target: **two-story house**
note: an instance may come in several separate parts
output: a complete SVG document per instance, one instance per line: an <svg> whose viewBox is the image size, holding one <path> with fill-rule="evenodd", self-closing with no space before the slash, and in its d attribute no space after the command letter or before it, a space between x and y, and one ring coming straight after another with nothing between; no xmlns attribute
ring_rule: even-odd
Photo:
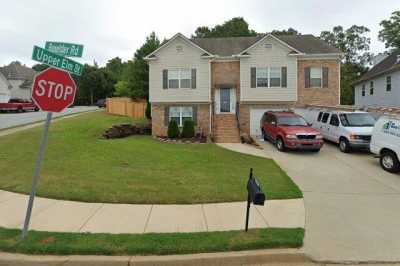
<svg viewBox="0 0 400 266"><path fill-rule="evenodd" d="M391 54L375 65L358 80L354 84L355 88L354 92L355 104L358 107L400 107L400 51L396 51Z"/></svg>
<svg viewBox="0 0 400 266"><path fill-rule="evenodd" d="M272 110L282 110L309 104L334 106L339 104L340 96L340 62L341 52L312 35L276 36L269 34L252 37L210 38L201 38L189 39L179 33L145 58L149 63L149 99L152 105L152 128L154 136L166 136L169 121L174 118L181 127L187 118L195 121L198 131L205 135L211 135L216 142L239 142L239 127L243 132L253 135L260 135L260 120L265 111Z"/></svg>

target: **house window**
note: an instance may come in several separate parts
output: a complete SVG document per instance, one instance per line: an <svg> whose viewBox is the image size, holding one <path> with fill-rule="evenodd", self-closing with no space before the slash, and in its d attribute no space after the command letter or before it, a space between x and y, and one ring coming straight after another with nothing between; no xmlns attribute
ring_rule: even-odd
<svg viewBox="0 0 400 266"><path fill-rule="evenodd" d="M372 80L370 83L370 95L373 95L374 93L374 83Z"/></svg>
<svg viewBox="0 0 400 266"><path fill-rule="evenodd" d="M168 88L191 88L191 70L189 69L179 69L177 70L169 70L168 73Z"/></svg>
<svg viewBox="0 0 400 266"><path fill-rule="evenodd" d="M169 70L168 73L168 88L179 88L179 70Z"/></svg>
<svg viewBox="0 0 400 266"><path fill-rule="evenodd" d="M180 87L183 88L190 88L191 86L191 70L189 69L182 69L180 72Z"/></svg>
<svg viewBox="0 0 400 266"><path fill-rule="evenodd" d="M185 121L188 120L193 120L193 107L189 106L182 106L178 107L176 106L174 107L170 107L169 110L169 120L175 120L180 127L182 127Z"/></svg>
<svg viewBox="0 0 400 266"><path fill-rule="evenodd" d="M256 75L257 83L257 87L268 87L268 68L256 68Z"/></svg>
<svg viewBox="0 0 400 266"><path fill-rule="evenodd" d="M389 92L391 91L391 76L387 76L386 79L386 91Z"/></svg>
<svg viewBox="0 0 400 266"><path fill-rule="evenodd" d="M366 87L364 83L362 86L362 89L361 92L363 98L366 94Z"/></svg>
<svg viewBox="0 0 400 266"><path fill-rule="evenodd" d="M322 87L322 68L318 67L311 67L310 70L310 86L313 87Z"/></svg>
<svg viewBox="0 0 400 266"><path fill-rule="evenodd" d="M279 67L271 67L270 70L270 87L281 87L281 68Z"/></svg>

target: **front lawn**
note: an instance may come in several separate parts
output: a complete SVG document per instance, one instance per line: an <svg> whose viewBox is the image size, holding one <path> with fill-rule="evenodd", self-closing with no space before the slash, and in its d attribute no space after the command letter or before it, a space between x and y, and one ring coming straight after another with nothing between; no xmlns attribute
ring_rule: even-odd
<svg viewBox="0 0 400 266"><path fill-rule="evenodd" d="M247 232L241 231L188 233L114 234L65 233L30 231L27 238L21 242L21 231L13 229L5 229L0 227L0 250L6 252L12 252L32 254L83 255L161 255L232 251L261 249L270 248L297 248L303 245L304 229L299 228L287 229L272 228L262 229L252 229Z"/></svg>
<svg viewBox="0 0 400 266"><path fill-rule="evenodd" d="M246 200L246 185L250 167L254 168L255 173L259 178L268 199L278 199L301 198L303 194L287 175L274 161L258 157L238 153L221 148L213 144L178 144L162 143L148 136L135 136L122 139L106 140L101 138L102 132L113 124L129 122L130 118L108 115L103 112L94 112L55 122L51 125L48 144L40 178L37 195L50 198L94 202L125 203L158 203L162 204L183 203L196 203L242 201ZM29 193L31 186L31 178L43 127L41 126L0 138L0 189L23 193Z"/></svg>

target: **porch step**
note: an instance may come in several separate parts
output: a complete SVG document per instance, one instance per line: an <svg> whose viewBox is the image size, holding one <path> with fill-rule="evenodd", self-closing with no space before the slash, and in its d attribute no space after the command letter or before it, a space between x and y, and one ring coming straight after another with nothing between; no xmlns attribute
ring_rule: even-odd
<svg viewBox="0 0 400 266"><path fill-rule="evenodd" d="M214 121L213 128L214 138L215 142L224 143L239 143L240 141L239 128L238 130L237 124L236 115L232 114L221 114L217 115L214 115Z"/></svg>

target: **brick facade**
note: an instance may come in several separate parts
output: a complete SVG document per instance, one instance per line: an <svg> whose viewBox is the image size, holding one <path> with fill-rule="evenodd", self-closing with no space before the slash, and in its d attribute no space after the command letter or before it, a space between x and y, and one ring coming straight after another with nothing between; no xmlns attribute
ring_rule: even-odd
<svg viewBox="0 0 400 266"><path fill-rule="evenodd" d="M340 63L339 59L335 60L335 59L330 60L325 59L321 60L298 60L298 99L297 106L303 106L307 104L314 105L318 105L335 106L340 104ZM328 88L305 88L305 75L304 71L306 67L329 67L328 82Z"/></svg>
<svg viewBox="0 0 400 266"><path fill-rule="evenodd" d="M209 134L209 128L210 114L209 110L210 106L209 104L186 104L188 103L182 104L158 104L154 103L152 106L152 136L167 136L168 125L167 127L164 120L165 114L165 107L170 106L180 106L189 105L193 106L193 105L197 106L197 121L196 132L202 134L206 136Z"/></svg>

